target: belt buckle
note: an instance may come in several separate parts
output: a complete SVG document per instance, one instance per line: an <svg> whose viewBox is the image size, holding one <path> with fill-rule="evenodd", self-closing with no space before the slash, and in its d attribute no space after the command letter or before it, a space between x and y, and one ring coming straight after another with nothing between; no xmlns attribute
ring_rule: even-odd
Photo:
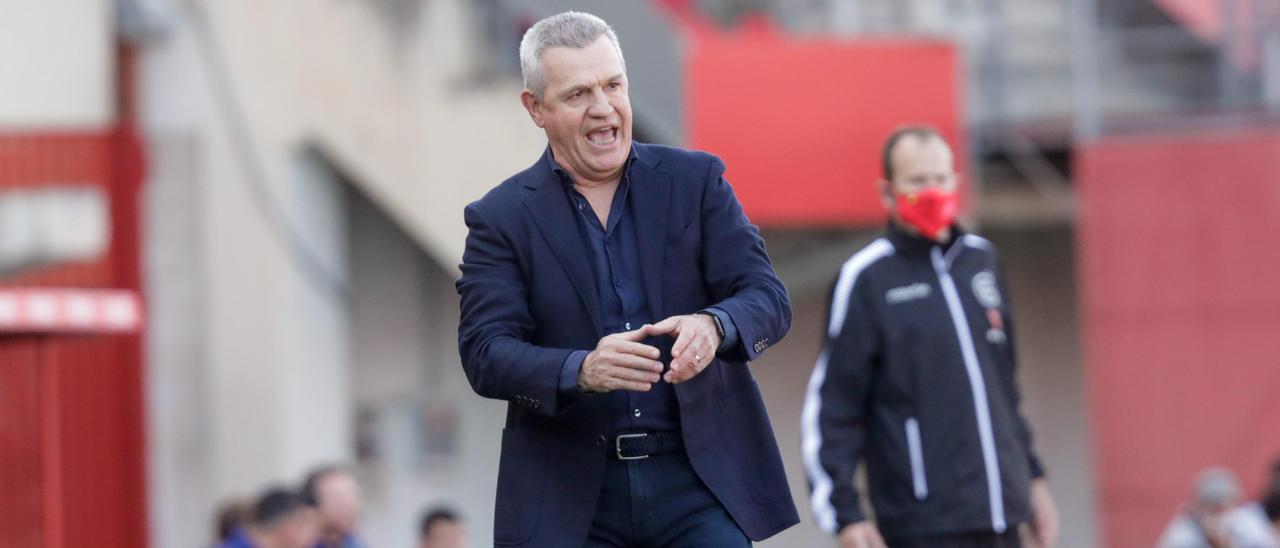
<svg viewBox="0 0 1280 548"><path fill-rule="evenodd" d="M623 455L621 446L623 439L636 438L640 438L648 436L648 433L634 433L632 434L622 434L617 436L615 440L616 456L621 461L641 460L649 457L651 455L627 456Z"/></svg>

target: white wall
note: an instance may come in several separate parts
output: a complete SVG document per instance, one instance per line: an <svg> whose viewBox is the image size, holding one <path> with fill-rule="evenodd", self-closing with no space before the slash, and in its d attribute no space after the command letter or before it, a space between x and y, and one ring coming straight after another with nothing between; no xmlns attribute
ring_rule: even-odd
<svg viewBox="0 0 1280 548"><path fill-rule="evenodd" d="M352 387L357 408L370 415L375 455L362 461L360 468L369 502L363 531L372 546L411 546L420 514L426 506L445 503L465 516L475 546L485 546L491 532L499 437L506 405L474 396L466 380L458 358L456 339L458 307L451 274L429 258L380 212L356 198L352 212ZM426 432L440 429L429 425L431 415L443 412L451 418L442 429L456 436L453 451L427 451Z"/></svg>
<svg viewBox="0 0 1280 548"><path fill-rule="evenodd" d="M507 79L479 87L471 83L465 0L423 1L399 19L382 10L393 3L326 0L180 2L175 0L144 0L146 5L161 8L173 25L164 36L142 45L142 110L153 170L148 182L147 279L152 329L148 336L150 505L153 546L195 546L207 540L214 504L228 496L250 494L271 482L297 482L306 469L318 463L352 460L355 406L371 401L383 407L389 443L412 443L412 407L442 393L459 403L463 447L454 466L414 471L419 463L391 458L382 471L360 470L371 485L369 535L381 545L399 545L416 520L418 504L434 497L452 501L472 520L479 545L487 541L502 407L472 396L455 358L456 303L451 284L464 241L462 206L537 158L546 142L518 105L519 82ZM382 342L386 364L366 363L370 330L354 324L348 258L372 261L350 246L345 183L359 187L423 255L442 267L417 285L422 310L396 309L395 293L373 293L391 299L380 312L397 336ZM346 177L340 184L301 153L314 146ZM211 63L206 35L211 37L226 74ZM382 271L407 284L406 271ZM388 453L413 455L411 446Z"/></svg>
<svg viewBox="0 0 1280 548"><path fill-rule="evenodd" d="M0 74L0 129L106 129L114 119L114 92L115 56L112 0L0 0Z"/></svg>

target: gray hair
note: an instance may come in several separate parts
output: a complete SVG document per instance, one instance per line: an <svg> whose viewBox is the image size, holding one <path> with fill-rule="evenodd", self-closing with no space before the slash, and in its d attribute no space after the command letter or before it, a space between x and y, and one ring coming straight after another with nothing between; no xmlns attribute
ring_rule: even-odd
<svg viewBox="0 0 1280 548"><path fill-rule="evenodd" d="M567 11L540 20L527 30L522 39L519 50L524 86L538 98L542 99L546 83L541 64L541 56L544 50L556 47L585 48L596 42L602 36L606 36L615 48L625 71L625 66L619 41L613 29L603 19L591 14L573 11Z"/></svg>

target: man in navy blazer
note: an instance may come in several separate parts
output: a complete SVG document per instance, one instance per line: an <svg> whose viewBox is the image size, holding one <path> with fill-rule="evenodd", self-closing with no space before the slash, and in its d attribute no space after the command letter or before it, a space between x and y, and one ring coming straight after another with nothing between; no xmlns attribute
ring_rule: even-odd
<svg viewBox="0 0 1280 548"><path fill-rule="evenodd" d="M535 124L544 129L550 146L532 166L507 180L464 209L469 232L457 287L461 297L460 354L469 382L479 395L509 402L498 477L494 535L495 545L542 547L609 546L748 546L799 522L764 403L747 364L788 332L791 316L788 293L773 271L757 228L750 224L723 175L724 163L710 154L631 142L631 116L624 62L616 36L605 22L589 14L567 12L539 21L525 34L520 51L525 86L521 99Z"/></svg>

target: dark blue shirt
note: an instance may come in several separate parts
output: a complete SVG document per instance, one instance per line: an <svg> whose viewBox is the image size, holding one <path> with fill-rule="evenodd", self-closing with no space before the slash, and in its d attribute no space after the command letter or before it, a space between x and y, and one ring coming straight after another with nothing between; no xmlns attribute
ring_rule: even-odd
<svg viewBox="0 0 1280 548"><path fill-rule="evenodd" d="M336 546L342 548L360 548L363 546L354 534L347 534L341 539L340 544L335 545L331 544L327 544L323 541L317 544L314 548L330 548Z"/></svg>
<svg viewBox="0 0 1280 548"><path fill-rule="evenodd" d="M246 530L242 528L238 528L222 543L215 548L255 548L251 538Z"/></svg>
<svg viewBox="0 0 1280 548"><path fill-rule="evenodd" d="M648 298L643 286L635 216L629 197L631 188L630 167L635 158L634 149L627 161L622 178L615 192L606 225L602 225L598 216L586 198L575 190L571 176L556 163L548 146L546 158L560 178L577 214L580 235L595 277L602 327L606 335L637 329L647 323L654 323L664 319L650 309ZM611 429L615 433L637 431L680 430L679 410L673 386L661 379L647 392L615 391L608 394L612 401ZM567 358L563 367L559 387L561 394L571 397L579 392L577 380L582 363L589 351L576 351ZM728 315L717 309L708 310L720 318L726 332L721 350L737 342L736 328ZM644 343L658 348L660 341L650 337Z"/></svg>

